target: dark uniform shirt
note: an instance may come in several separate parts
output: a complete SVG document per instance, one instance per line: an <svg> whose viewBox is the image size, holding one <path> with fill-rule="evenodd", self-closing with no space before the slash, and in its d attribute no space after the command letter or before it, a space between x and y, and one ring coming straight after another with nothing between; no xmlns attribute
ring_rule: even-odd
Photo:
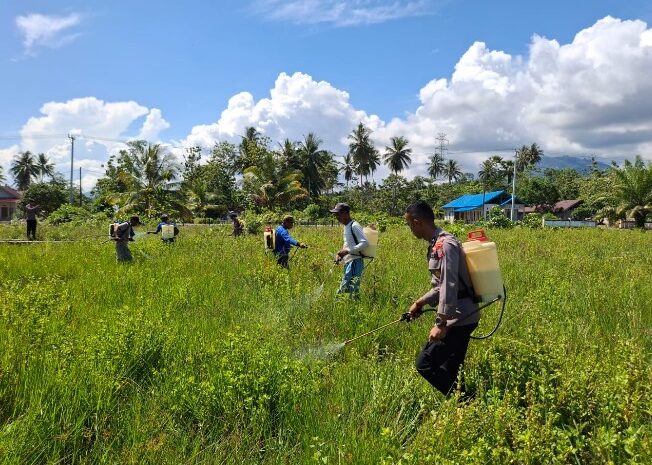
<svg viewBox="0 0 652 465"><path fill-rule="evenodd" d="M32 207L33 206L27 206L25 207L26 215L26 220L31 221L36 221L37 219L36 215L40 207L36 206Z"/></svg>
<svg viewBox="0 0 652 465"><path fill-rule="evenodd" d="M116 235L117 241L122 242L127 242L136 235L130 222L121 222L116 225Z"/></svg>
<svg viewBox="0 0 652 465"><path fill-rule="evenodd" d="M480 319L480 314L477 310L478 306L474 301L472 285L463 250L460 243L454 235L437 228L434 236L429 244L427 255L432 287L421 299L427 304L438 307L437 313L450 320L447 326L462 326L477 323Z"/></svg>

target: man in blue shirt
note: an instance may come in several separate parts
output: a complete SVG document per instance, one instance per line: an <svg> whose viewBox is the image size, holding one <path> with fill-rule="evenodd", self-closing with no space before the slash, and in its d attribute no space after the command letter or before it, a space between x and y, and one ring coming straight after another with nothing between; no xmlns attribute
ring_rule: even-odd
<svg viewBox="0 0 652 465"><path fill-rule="evenodd" d="M288 215L283 218L282 223L276 228L275 235L275 240L274 253L277 258L277 263L284 268L289 268L289 253L292 246L295 246L301 248L308 248L305 244L301 243L296 240L289 234L289 230L294 226L294 217Z"/></svg>
<svg viewBox="0 0 652 465"><path fill-rule="evenodd" d="M161 217L161 221L158 225L155 231L148 231L147 234L156 234L161 233L161 238L164 243L173 243L175 239L179 232L179 230L174 222L170 221L168 214L163 214Z"/></svg>

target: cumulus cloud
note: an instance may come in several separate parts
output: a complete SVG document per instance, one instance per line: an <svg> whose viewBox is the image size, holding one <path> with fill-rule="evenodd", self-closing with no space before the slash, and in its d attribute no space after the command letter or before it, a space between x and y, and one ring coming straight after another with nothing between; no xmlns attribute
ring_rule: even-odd
<svg viewBox="0 0 652 465"><path fill-rule="evenodd" d="M160 109L154 108L149 111L149 112L137 137L137 139L152 140L156 140L159 136L160 132L170 127L170 125L162 116Z"/></svg>
<svg viewBox="0 0 652 465"><path fill-rule="evenodd" d="M421 107L404 120L393 120L384 128L387 134L403 133L420 148L433 146L435 132L446 132L454 147L470 151L537 142L548 152L579 155L594 154L608 158L641 153L645 143L652 141L652 83L648 78L652 65L652 46L649 42L650 31L643 21L624 21L607 17L576 35L572 43L561 45L556 41L534 35L527 58L511 56L500 51L490 50L484 43L478 42L472 45L458 62L450 80L437 79L427 84L420 92Z"/></svg>
<svg viewBox="0 0 652 465"><path fill-rule="evenodd" d="M438 77L425 84L419 92L420 105L404 117L385 122L351 105L348 94L326 82L313 80L307 73L280 74L268 97L256 102L250 93L243 92L232 97L216 123L193 127L186 143L209 146L216 140L238 140L245 126L254 126L276 141L284 138L299 139L307 132L314 131L323 138L327 147L339 154L346 152L346 136L358 122L362 121L374 130L374 138L381 152L392 136L402 135L408 138L413 149L413 164L408 175L424 174L428 158L435 148L437 134L445 133L450 143L450 157L459 160L466 171L476 171L478 163L490 153L512 156L511 148L536 142L549 154L594 155L608 159L617 159L640 154L652 160L652 81L649 76L652 65L652 32L643 21L624 21L607 16L590 27L580 31L568 45L536 35L532 37L527 56L514 56L479 42L473 43L460 58L450 77Z"/></svg>
<svg viewBox="0 0 652 465"><path fill-rule="evenodd" d="M386 121L353 106L346 91L304 73L280 74L267 97L256 100L250 92L242 92L231 97L216 121L194 126L180 145L210 147L218 141L238 142L246 126L253 126L276 142L284 139L299 140L309 132L315 132L323 141L323 146L339 155L347 153L347 135L360 121L370 127L377 146L382 152L392 136L407 136L413 151L413 163L407 175L424 175L427 161L437 144L436 136L445 132L450 143L449 157L458 160L466 171L475 172L480 161L488 155L499 154L507 157L513 154L512 148L536 142L550 155L595 155L607 160L640 155L652 161L652 81L649 76L652 65L652 30L642 21L627 21L606 17L580 32L567 44L536 35L532 36L527 56L514 56L479 42L472 44L460 58L449 76L437 76L418 90L419 105L402 117ZM106 102L89 97L45 104L39 117L32 118L24 125L20 150L49 151L60 163L66 161L70 150L65 135L75 128L83 134L113 139L123 138L129 127L142 119L139 137L154 138L169 126L157 108L150 109L133 102ZM82 159L103 160L112 142L80 138ZM62 134L59 145L36 136L44 133ZM15 147L0 149L0 160L9 158Z"/></svg>
<svg viewBox="0 0 652 465"><path fill-rule="evenodd" d="M70 42L79 36L79 33L68 33L69 29L79 24L81 20L80 14L73 13L67 16L60 16L37 14L31 14L24 16L18 16L15 20L16 25L23 36L23 42L26 52L30 53L37 47L41 46L51 48L56 48Z"/></svg>
<svg viewBox="0 0 652 465"><path fill-rule="evenodd" d="M338 26L351 26L363 24L375 24L406 17L419 16L429 13L434 3L432 0L297 0L256 0L252 2L251 8L255 13L271 20L289 22L296 24L332 24Z"/></svg>
<svg viewBox="0 0 652 465"><path fill-rule="evenodd" d="M4 168L3 174L8 178L8 173L7 169L9 165L11 160L19 153L20 149L18 145L15 144L5 149L0 149L0 167Z"/></svg>
<svg viewBox="0 0 652 465"><path fill-rule="evenodd" d="M210 147L217 141L225 140L237 142L247 126L253 126L276 142L285 139L298 140L310 132L315 132L323 141L326 148L341 153L351 128L361 121L373 128L383 124L377 116L369 116L363 111L355 109L349 101L349 94L323 81L316 81L309 75L298 72L292 75L281 73L270 92L270 97L255 102L253 96L245 91L232 97L217 123L194 126L183 144L189 146L199 146Z"/></svg>
<svg viewBox="0 0 652 465"><path fill-rule="evenodd" d="M123 146L121 142L132 125L137 124L145 117L137 137L155 141L161 131L169 127L169 123L163 118L160 109L149 109L133 101L117 102L108 102L92 97L70 99L65 102L48 102L40 108L41 115L29 118L20 131L22 139L20 144L0 150L0 165L7 168L11 159L19 151L29 150L34 153L46 153L53 162L59 172L68 174L71 146L68 134L76 135L75 148L75 167L81 167L92 171L85 176L85 184L92 184L104 173L101 165L113 151Z"/></svg>

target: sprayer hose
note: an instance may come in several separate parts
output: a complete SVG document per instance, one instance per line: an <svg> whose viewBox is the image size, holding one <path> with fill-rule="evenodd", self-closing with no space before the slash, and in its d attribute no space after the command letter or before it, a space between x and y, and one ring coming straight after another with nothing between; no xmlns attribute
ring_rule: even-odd
<svg viewBox="0 0 652 465"><path fill-rule="evenodd" d="M501 308L498 320L495 326L492 331L485 335L479 336L475 336L471 335L471 339L480 340L486 339L492 336L498 329L501 323L503 316L506 304L507 298L507 292L505 287L503 285L503 296Z"/></svg>

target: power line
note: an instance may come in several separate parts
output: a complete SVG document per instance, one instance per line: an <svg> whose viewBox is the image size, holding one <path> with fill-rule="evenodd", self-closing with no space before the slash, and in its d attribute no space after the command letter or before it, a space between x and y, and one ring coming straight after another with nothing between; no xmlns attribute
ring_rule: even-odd
<svg viewBox="0 0 652 465"><path fill-rule="evenodd" d="M43 134L25 135L19 134L21 135L0 135L0 140L6 140L29 139L54 139L63 138L67 137L67 134Z"/></svg>

